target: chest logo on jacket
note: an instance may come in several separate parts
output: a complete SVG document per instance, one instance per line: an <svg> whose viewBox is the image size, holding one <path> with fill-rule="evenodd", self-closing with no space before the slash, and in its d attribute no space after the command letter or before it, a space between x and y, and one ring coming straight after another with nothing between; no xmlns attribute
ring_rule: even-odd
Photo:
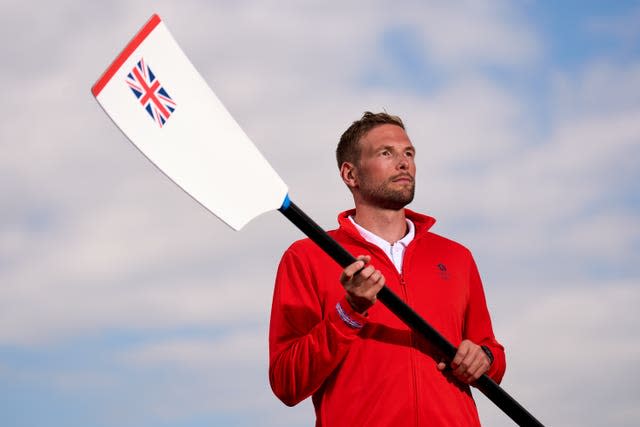
<svg viewBox="0 0 640 427"><path fill-rule="evenodd" d="M437 266L439 270L439 272L441 279L445 280L449 280L449 273L448 273L446 265L442 263L439 263Z"/></svg>

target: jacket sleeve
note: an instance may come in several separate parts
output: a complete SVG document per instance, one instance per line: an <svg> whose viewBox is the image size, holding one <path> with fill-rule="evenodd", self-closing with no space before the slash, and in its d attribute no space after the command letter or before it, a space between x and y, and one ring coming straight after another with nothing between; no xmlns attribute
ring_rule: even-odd
<svg viewBox="0 0 640 427"><path fill-rule="evenodd" d="M354 340L358 339L359 330L366 322L366 317L354 312L344 298L339 301L324 301L317 289L318 278L313 276L321 269L312 270L309 260L299 257L291 247L283 256L277 272L271 315L269 337L269 378L271 387L276 396L288 406L293 406L308 397L320 388L344 358ZM336 276L337 286L341 286ZM335 305L340 304L339 311Z"/></svg>
<svg viewBox="0 0 640 427"><path fill-rule="evenodd" d="M506 360L504 348L495 338L483 288L476 264L470 253L470 257L469 282L470 286L469 293L469 300L465 316L465 325L463 337L479 345L488 347L494 358L493 363L486 374L498 383L500 383L505 372L506 368Z"/></svg>

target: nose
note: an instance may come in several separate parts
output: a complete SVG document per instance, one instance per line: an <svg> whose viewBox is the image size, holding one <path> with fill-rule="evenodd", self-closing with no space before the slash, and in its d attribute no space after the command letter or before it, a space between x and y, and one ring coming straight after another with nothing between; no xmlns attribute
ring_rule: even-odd
<svg viewBox="0 0 640 427"><path fill-rule="evenodd" d="M403 170L407 170L409 167L409 162L407 158L403 156L402 155L399 159L397 166L398 169Z"/></svg>

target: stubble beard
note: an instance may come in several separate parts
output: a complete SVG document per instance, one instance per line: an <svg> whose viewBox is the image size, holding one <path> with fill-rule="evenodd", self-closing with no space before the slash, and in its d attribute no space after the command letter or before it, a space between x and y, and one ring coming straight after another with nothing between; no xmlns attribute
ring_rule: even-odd
<svg viewBox="0 0 640 427"><path fill-rule="evenodd" d="M410 203L411 203L414 198L415 190L415 183L413 180L409 185L405 186L401 189L396 189L390 188L393 181L389 180L376 187L361 187L360 190L361 196L370 204L384 209L395 210L400 210Z"/></svg>

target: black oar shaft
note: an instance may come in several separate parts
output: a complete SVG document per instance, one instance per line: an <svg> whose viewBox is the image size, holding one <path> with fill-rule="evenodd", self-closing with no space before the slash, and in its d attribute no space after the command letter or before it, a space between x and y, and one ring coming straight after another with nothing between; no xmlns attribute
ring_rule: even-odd
<svg viewBox="0 0 640 427"><path fill-rule="evenodd" d="M444 337L429 324L392 291L388 287L384 286L377 295L377 299L395 315L415 332L424 337L450 361L455 356L457 349ZM345 267L356 261L355 257L347 251L299 208L292 201L279 210L286 217L325 252L335 260L340 266ZM514 421L520 426L543 427L541 423L495 382L485 374L473 384Z"/></svg>

